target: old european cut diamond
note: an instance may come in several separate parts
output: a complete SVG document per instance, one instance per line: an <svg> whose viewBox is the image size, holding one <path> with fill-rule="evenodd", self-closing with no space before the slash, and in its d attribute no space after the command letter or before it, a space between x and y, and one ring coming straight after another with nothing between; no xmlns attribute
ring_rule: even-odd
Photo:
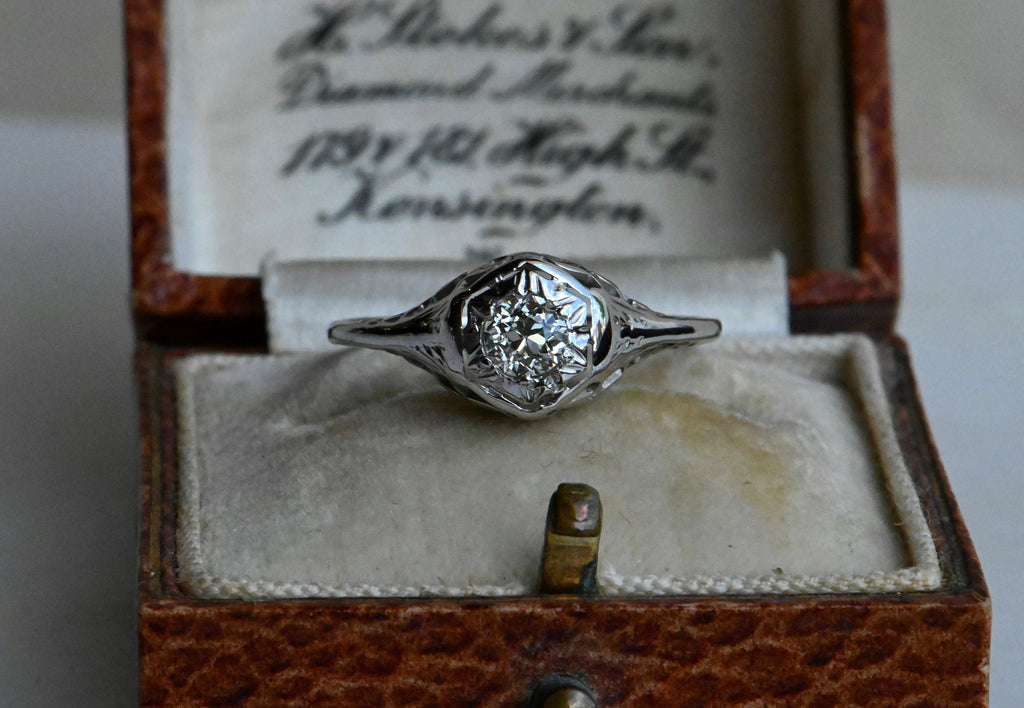
<svg viewBox="0 0 1024 708"><path fill-rule="evenodd" d="M515 285L508 293L492 302L479 322L480 347L486 361L498 376L537 395L544 390L550 392L561 388L564 380L584 371L588 364L588 350L591 344L590 310L588 302L546 274L527 271L517 274Z"/></svg>

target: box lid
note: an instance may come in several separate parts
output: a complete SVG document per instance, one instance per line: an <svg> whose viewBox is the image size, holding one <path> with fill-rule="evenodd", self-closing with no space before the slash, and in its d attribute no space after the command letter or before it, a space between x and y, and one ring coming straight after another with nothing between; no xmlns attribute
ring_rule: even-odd
<svg viewBox="0 0 1024 708"><path fill-rule="evenodd" d="M826 206L826 221L840 222L844 238L826 247L836 253L824 258L791 259L790 292L792 330L799 332L858 330L882 335L892 330L899 290L896 200L884 0L844 0L833 5L779 1L778 7L759 4L759 12L771 12L798 28L792 36L809 45L807 37L821 36L821 22L836 29L824 48L804 45L793 54L805 64L815 64L833 48L837 57L833 85L823 94L807 82L830 76L827 72L812 76L798 66L794 69L792 90L799 92L803 112L794 119L797 132L811 120L824 120L834 131L831 148L809 135L789 136L798 151L814 153L795 164L813 171L817 162L832 160L829 189L843 188ZM191 129L174 128L168 114L176 91L188 90L195 78L180 69L183 51L224 30L212 20L196 30L193 0L128 0L126 10L129 74L129 132L131 160L133 303L141 338L180 343L223 341L258 343L264 341L264 314L258 278L247 275L213 276L181 263L174 247L175 234L195 221L172 204L183 170L169 176L169 168L191 145ZM479 15L471 16L451 32L488 29L509 31L500 23L502 6L481 4ZM748 39L723 39L694 31L688 52L708 41L726 57L707 52L708 66L730 61L728 45ZM324 30L325 7L295 3L296 17L315 17ZM640 17L620 19L619 39L631 32L640 37ZM371 7L372 3L339 3L335 12ZM804 196L804 206L811 211L819 194L811 187ZM579 18L558 17L550 25L561 28ZM679 15L697 12L684 0L679 1ZM733 58L735 64L757 64L759 57ZM293 34L270 31L269 37L285 37L277 52ZM522 22L520 28L541 30L548 25ZM628 58L651 66L654 58ZM746 0L733 0L733 5L755 7ZM794 221L813 221L815 217L800 215ZM232 3L244 13L246 0ZM267 32L267 21L252 32ZM188 184L199 194L203 184ZM425 57L421 48L409 56ZM409 13L422 3L410 2ZM428 3L437 13L441 3ZM728 138L729 124L720 129ZM204 67L191 69L201 75Z"/></svg>

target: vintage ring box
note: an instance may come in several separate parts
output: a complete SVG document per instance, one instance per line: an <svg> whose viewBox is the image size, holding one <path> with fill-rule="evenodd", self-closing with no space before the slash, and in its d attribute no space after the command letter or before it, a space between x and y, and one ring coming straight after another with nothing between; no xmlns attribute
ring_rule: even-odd
<svg viewBox="0 0 1024 708"><path fill-rule="evenodd" d="M896 202L884 8L882 0L674 2L374 2L127 0L134 287L143 452L139 604L141 703L146 706L556 705L647 706L982 706L987 700L990 605L981 570L927 430L904 345L892 332L899 291ZM656 310L722 318L727 336L706 347L662 353L635 368L599 400L535 424L503 419L456 398L394 356L328 347L325 332L331 318L398 313L489 253L540 250L588 263ZM602 515L581 534L563 529L551 494L561 491Z"/></svg>

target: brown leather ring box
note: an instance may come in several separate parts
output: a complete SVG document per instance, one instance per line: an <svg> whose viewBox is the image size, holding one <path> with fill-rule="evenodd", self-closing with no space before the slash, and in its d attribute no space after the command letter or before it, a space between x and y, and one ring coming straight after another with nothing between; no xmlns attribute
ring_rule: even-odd
<svg viewBox="0 0 1024 708"><path fill-rule="evenodd" d="M847 268L799 267L787 277L792 333L862 332L874 337L884 390L899 447L937 553L941 579L935 590L801 594L633 596L532 595L485 597L203 599L189 593L179 581L179 404L174 362L200 352L248 353L266 351L265 312L258 277L201 275L179 269L173 256L168 173L168 6L180 0L126 0L131 164L133 302L137 325L143 481L140 539L139 612L141 703L145 706L528 706L537 686L560 678L585 686L601 706L935 706L986 706L991 607L981 568L928 431L904 343L892 332L899 293L896 191L883 0L839 0L837 35L842 57L846 200L852 254Z"/></svg>

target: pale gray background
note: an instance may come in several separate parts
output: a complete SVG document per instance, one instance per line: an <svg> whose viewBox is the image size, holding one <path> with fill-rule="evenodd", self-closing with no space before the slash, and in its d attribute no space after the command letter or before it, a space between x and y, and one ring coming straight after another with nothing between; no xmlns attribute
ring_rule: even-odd
<svg viewBox="0 0 1024 708"><path fill-rule="evenodd" d="M119 0L0 0L0 706L129 706L135 704L134 579L138 460L135 405L130 377L130 338ZM936 439L984 565L994 598L995 624L992 670L992 706L1024 706L1024 599L1024 521L1024 473L1019 462L1024 452L1024 41L1024 4L1017 0L890 0L901 179L905 293L899 329L908 339Z"/></svg>

